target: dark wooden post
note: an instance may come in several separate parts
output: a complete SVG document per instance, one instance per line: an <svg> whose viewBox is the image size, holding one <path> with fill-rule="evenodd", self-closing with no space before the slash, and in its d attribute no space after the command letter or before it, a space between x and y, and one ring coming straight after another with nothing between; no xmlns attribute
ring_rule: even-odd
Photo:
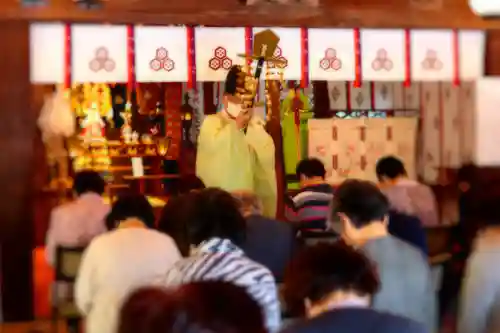
<svg viewBox="0 0 500 333"><path fill-rule="evenodd" d="M38 113L32 100L29 72L29 22L11 21L9 22L0 22L0 32L4 47L0 55L0 183L2 187L0 205L1 275L1 288L4 317L5 321L27 321L33 318L33 268L32 252L34 241L34 228L33 217L35 190L34 176L36 167L35 162L34 145L37 134L36 122Z"/></svg>
<svg viewBox="0 0 500 333"><path fill-rule="evenodd" d="M276 215L278 219L284 219L284 197L286 189L284 161L281 124L280 105L280 96L279 81L275 80L269 80L267 85L269 97L271 101L271 108L266 125L266 129L272 138L275 146L275 166L277 185L277 213Z"/></svg>

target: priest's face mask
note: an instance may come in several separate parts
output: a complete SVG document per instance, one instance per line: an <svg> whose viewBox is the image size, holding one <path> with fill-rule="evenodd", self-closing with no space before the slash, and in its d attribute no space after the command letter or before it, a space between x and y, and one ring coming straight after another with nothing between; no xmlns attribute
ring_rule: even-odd
<svg viewBox="0 0 500 333"><path fill-rule="evenodd" d="M241 104L241 100L237 97L236 96L226 95L223 100L225 115L227 117L231 119L236 119L243 109Z"/></svg>

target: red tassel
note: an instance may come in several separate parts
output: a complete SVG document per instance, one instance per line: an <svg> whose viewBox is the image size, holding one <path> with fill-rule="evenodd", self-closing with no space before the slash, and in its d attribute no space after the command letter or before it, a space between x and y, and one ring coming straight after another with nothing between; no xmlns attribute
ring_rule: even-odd
<svg viewBox="0 0 500 333"><path fill-rule="evenodd" d="M245 27L245 49L246 55L252 55L253 53L253 31L252 27ZM251 74L251 69L250 67L252 63L252 59L248 58L250 59L247 59L247 63L249 67L249 71L248 74Z"/></svg>
<svg viewBox="0 0 500 333"><path fill-rule="evenodd" d="M308 87L309 83L308 70L308 29L303 27L301 29L301 68L301 87L304 88Z"/></svg>
<svg viewBox="0 0 500 333"><path fill-rule="evenodd" d="M410 87L411 85L411 33L409 29L406 29L405 32L405 77L404 86L406 87Z"/></svg>
<svg viewBox="0 0 500 333"><path fill-rule="evenodd" d="M187 76L188 74L187 89L193 89L195 85L196 80L195 49L195 33L193 27L187 27L187 42L188 64L188 71Z"/></svg>
<svg viewBox="0 0 500 333"><path fill-rule="evenodd" d="M134 88L135 76L135 56L134 52L135 52L134 29L134 25L127 25L127 53L128 69L127 88L130 95Z"/></svg>
<svg viewBox="0 0 500 333"><path fill-rule="evenodd" d="M65 24L64 30L65 46L64 73L64 89L69 89L71 88L72 78L71 72L72 68L72 40L71 25L69 24Z"/></svg>
<svg viewBox="0 0 500 333"><path fill-rule="evenodd" d="M453 82L454 86L460 86L460 48L459 33L457 29L454 29L452 34L453 52L453 66L454 73Z"/></svg>
<svg viewBox="0 0 500 333"><path fill-rule="evenodd" d="M361 56L360 35L360 30L361 29L358 28L354 29L354 38L355 60L355 76L354 87L358 87L357 88L361 87L362 75L361 70L362 72L361 65Z"/></svg>

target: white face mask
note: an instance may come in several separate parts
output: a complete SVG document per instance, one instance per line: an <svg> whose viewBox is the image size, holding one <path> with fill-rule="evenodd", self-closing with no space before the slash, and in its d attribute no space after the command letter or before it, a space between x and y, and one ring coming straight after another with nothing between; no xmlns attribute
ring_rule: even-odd
<svg viewBox="0 0 500 333"><path fill-rule="evenodd" d="M235 118L238 116L242 109L241 105L236 103L228 102L227 111L227 113L231 116Z"/></svg>

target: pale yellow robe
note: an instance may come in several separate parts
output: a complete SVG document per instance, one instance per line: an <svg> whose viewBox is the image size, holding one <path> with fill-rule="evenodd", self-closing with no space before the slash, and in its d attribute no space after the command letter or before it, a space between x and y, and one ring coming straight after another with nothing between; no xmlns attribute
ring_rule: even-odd
<svg viewBox="0 0 500 333"><path fill-rule="evenodd" d="M246 133L238 129L234 121L225 119L219 114L206 116L201 127L198 142L196 165L196 174L204 183L208 187L219 187L229 192L242 191L250 191L255 193L262 201L264 209L264 216L275 217L276 213L277 197L275 166L275 150L272 138L265 130L263 121L256 117L251 120Z"/></svg>

